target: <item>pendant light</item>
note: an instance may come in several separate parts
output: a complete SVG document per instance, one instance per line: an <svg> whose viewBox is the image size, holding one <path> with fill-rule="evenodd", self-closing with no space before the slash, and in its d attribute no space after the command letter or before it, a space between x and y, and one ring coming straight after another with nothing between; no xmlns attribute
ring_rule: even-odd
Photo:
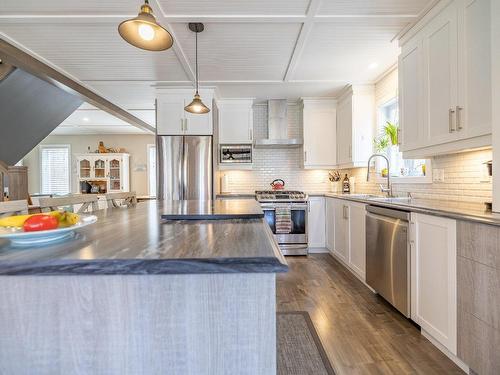
<svg viewBox="0 0 500 375"><path fill-rule="evenodd" d="M198 74L198 34L204 30L204 26L203 23L189 23L189 29L195 33L195 74L196 90L193 101L184 108L187 112L195 114L205 114L211 111L202 101L198 91L199 87Z"/></svg>
<svg viewBox="0 0 500 375"><path fill-rule="evenodd" d="M156 51L161 51L171 48L173 44L173 39L171 35L167 30L157 23L148 0L145 0L145 3L141 6L140 11L137 17L121 22L118 27L118 32L123 39L134 46L145 50Z"/></svg>

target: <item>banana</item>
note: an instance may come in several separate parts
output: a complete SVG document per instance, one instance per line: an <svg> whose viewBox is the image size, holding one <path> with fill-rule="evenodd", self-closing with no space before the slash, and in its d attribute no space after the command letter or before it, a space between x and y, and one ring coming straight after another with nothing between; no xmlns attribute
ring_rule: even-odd
<svg viewBox="0 0 500 375"><path fill-rule="evenodd" d="M50 215L56 217L60 222L62 215L63 217L63 213L59 211L50 211L52 212L26 215L16 215L3 218L0 218L0 227L22 227L25 221L30 217L43 214L46 215Z"/></svg>

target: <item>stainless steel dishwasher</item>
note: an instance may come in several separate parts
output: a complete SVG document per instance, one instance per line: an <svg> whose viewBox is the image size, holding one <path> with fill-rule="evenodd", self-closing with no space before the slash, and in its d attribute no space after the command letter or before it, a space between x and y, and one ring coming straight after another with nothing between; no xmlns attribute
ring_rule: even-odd
<svg viewBox="0 0 500 375"><path fill-rule="evenodd" d="M368 205L367 207L366 222L366 283L403 314L410 318L410 250L408 234L410 214L409 212Z"/></svg>

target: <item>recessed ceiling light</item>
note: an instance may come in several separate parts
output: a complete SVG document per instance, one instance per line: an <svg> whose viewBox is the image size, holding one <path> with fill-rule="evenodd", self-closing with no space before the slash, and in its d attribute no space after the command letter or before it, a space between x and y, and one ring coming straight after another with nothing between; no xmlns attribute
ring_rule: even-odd
<svg viewBox="0 0 500 375"><path fill-rule="evenodd" d="M368 67L370 69L375 69L380 65L376 62L371 63Z"/></svg>
<svg viewBox="0 0 500 375"><path fill-rule="evenodd" d="M84 117L83 120L84 122L88 122L91 120L87 117Z"/></svg>

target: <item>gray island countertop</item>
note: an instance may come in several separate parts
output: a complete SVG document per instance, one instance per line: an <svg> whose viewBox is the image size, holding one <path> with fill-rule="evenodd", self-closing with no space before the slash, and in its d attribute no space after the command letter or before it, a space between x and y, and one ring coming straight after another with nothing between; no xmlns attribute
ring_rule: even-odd
<svg viewBox="0 0 500 375"><path fill-rule="evenodd" d="M59 243L33 248L13 248L7 240L0 240L0 275L119 275L231 273L269 273L286 272L288 267L267 223L261 218L214 220L166 221L160 218L166 206L156 201L147 201L127 209L112 209L96 211L98 222L78 231L76 237Z"/></svg>
<svg viewBox="0 0 500 375"><path fill-rule="evenodd" d="M170 220L205 220L241 219L264 218L264 213L261 207L255 199L217 199L208 201L194 200L168 201L164 203L161 215L163 219Z"/></svg>

